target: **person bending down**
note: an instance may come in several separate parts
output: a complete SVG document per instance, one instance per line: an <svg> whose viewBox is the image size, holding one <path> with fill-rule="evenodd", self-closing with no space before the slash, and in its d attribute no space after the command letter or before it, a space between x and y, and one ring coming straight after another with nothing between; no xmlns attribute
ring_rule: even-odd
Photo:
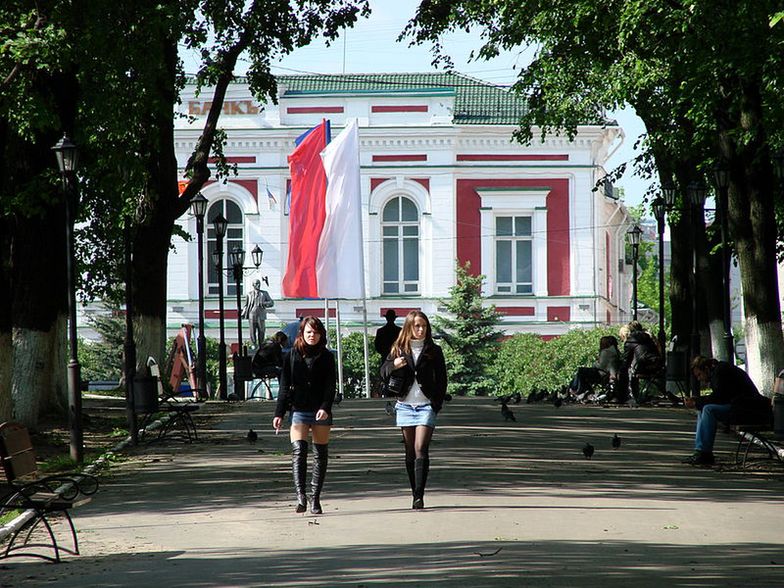
<svg viewBox="0 0 784 588"><path fill-rule="evenodd" d="M772 418L772 412L769 400L760 393L745 371L730 363L696 355L691 364L692 372L704 387L710 387L712 391L709 396L690 397L685 400L686 407L699 410L695 434L695 453L684 461L693 465L712 465L715 461L713 449L718 422L730 423L768 423Z"/></svg>

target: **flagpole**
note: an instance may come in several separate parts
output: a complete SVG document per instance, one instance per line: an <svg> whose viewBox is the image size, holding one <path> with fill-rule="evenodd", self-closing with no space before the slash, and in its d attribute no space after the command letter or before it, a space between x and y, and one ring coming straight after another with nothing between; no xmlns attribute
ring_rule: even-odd
<svg viewBox="0 0 784 588"><path fill-rule="evenodd" d="M336 334L338 358L338 373L339 393L341 397L344 397L343 370L342 342L340 330L340 316L339 299L335 299L336 311Z"/></svg>
<svg viewBox="0 0 784 588"><path fill-rule="evenodd" d="M363 304L363 330L364 358L365 382L365 398L371 398L370 383L369 361L368 348L368 338L367 315L367 308L365 292L363 286L363 296L362 300Z"/></svg>
<svg viewBox="0 0 784 588"><path fill-rule="evenodd" d="M328 334L329 330L329 305L328 298L324 298L324 323L327 334ZM328 339L328 343L330 343L329 339L329 335L327 335Z"/></svg>

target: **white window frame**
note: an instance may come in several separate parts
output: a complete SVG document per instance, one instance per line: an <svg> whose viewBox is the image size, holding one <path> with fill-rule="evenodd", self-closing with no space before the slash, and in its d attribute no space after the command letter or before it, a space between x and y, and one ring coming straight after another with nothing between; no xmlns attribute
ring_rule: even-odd
<svg viewBox="0 0 784 588"><path fill-rule="evenodd" d="M381 296L418 296L421 292L422 261L420 252L421 244L421 213L416 201L405 194L399 193L389 198L384 204L380 211L379 215L381 238ZM385 238L384 227L397 227L398 231L397 238L398 267L397 292L385 292L384 245ZM407 238L404 234L403 227L416 226L417 232L416 238L417 250L417 278L415 282L416 290L407 290L405 286L413 284L413 280L405 280L405 265L404 244ZM399 220L395 222L385 222L383 218L383 211L394 201L398 201L402 199L408 200L416 210L416 221Z"/></svg>
<svg viewBox="0 0 784 588"><path fill-rule="evenodd" d="M370 191L368 203L368 225L369 245L365 263L369 297L393 297L382 292L383 285L382 262L383 257L381 221L383 206L395 196L404 196L410 199L416 204L419 214L419 296L430 296L433 288L432 265L433 254L432 247L433 223L430 194L420 183L400 175L383 182Z"/></svg>
<svg viewBox="0 0 784 588"><path fill-rule="evenodd" d="M498 268L498 248L500 242L510 243L510 270L513 278L511 282L504 282L503 287L508 289L501 290L502 286L496 274L495 293L498 295L529 295L533 294L533 284L534 280L533 269L533 217L527 214L505 215L498 214L494 216L494 241L493 245L494 255L494 271L497 272ZM531 256L530 261L532 268L531 275L531 279L529 283L530 291L526 292L522 292L518 291L518 287L524 284L517 274L517 244L520 242L527 242L531 244ZM530 219L531 229L529 235L515 235L515 228L517 223L517 219ZM501 219L510 219L512 226L512 234L502 236L498 234L498 221Z"/></svg>
<svg viewBox="0 0 784 588"><path fill-rule="evenodd" d="M476 191L480 197L481 241L481 250L482 270L486 278L484 294L509 297L547 296L547 216L546 199L550 192L550 188L481 188ZM516 217L526 216L531 217L532 267L532 292L528 294L518 294L514 292L498 292L495 266L496 256L496 217Z"/></svg>
<svg viewBox="0 0 784 588"><path fill-rule="evenodd" d="M236 284L231 276L227 276L225 271L229 263L229 253L231 248L229 244L229 232L239 230L241 234L239 239L233 238L234 243L238 241L241 247L245 247L246 232L245 225L246 216L240 203L229 197L222 195L210 201L205 216L205 244L204 263L212 265L211 244L217 243L215 236L211 235L213 228L211 224L207 222L210 210L213 206L222 205L225 213L225 202L229 202L238 207L242 216L240 223L233 223L227 224L226 235L223 240L223 266L224 272L223 283L224 297L236 297ZM217 289L218 283L210 281L210 270L204 272L205 276L205 295L218 297L218 292L211 292L212 286ZM242 280L239 288L242 290Z"/></svg>

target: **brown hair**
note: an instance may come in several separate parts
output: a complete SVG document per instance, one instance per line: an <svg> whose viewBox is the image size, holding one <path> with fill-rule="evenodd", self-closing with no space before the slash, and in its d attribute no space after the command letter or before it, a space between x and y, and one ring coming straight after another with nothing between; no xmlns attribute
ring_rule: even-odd
<svg viewBox="0 0 784 588"><path fill-rule="evenodd" d="M717 360L699 355L692 360L690 365L691 369L707 370L710 371L718 363Z"/></svg>
<svg viewBox="0 0 784 588"><path fill-rule="evenodd" d="M418 310L412 310L407 315L400 332L391 350L391 356L396 357L411 353L411 349L410 342L413 338L413 330L415 318L420 318L424 320L427 326L424 340L426 344L432 343L432 329L428 317L422 312Z"/></svg>
<svg viewBox="0 0 784 588"><path fill-rule="evenodd" d="M308 355L313 356L317 355L326 347L327 339L327 335L326 330L321 320L314 316L308 316L301 319L297 336L293 345L300 356L304 356ZM304 330L309 325L321 335L318 342L312 346L307 344L304 339Z"/></svg>
<svg viewBox="0 0 784 588"><path fill-rule="evenodd" d="M611 347L618 347L618 343L617 339L613 336L609 335L610 336L605 336L601 337L600 342L600 350L602 350Z"/></svg>

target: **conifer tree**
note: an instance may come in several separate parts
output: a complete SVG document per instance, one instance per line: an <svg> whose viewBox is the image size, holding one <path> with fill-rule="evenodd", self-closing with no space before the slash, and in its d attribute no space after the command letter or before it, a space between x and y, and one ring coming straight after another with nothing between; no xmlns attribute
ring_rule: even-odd
<svg viewBox="0 0 784 588"><path fill-rule="evenodd" d="M463 265L457 264L456 275L456 285L450 288L450 298L440 302L448 310L449 316L438 316L434 318L434 327L445 343L445 353L449 375L449 392L458 395L486 395L492 390L493 382L486 368L491 364L490 360L502 334L497 328L501 316L496 310L495 305L484 306L481 291L484 275L473 275L470 271L470 261Z"/></svg>

